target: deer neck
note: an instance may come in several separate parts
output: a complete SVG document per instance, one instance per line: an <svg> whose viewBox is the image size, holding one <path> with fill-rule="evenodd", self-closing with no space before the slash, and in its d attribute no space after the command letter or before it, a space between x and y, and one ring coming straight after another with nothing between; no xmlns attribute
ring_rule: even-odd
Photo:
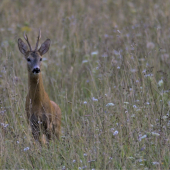
<svg viewBox="0 0 170 170"><path fill-rule="evenodd" d="M35 76L29 75L28 76L28 86L29 90L28 95L33 105L34 104L41 104L41 102L42 102L44 98L45 92L43 84L42 75L40 72L39 74Z"/></svg>

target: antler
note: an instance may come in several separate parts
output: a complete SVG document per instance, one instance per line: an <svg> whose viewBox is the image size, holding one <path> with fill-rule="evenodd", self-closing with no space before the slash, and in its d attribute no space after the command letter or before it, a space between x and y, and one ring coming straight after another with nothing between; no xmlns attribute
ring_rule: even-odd
<svg viewBox="0 0 170 170"><path fill-rule="evenodd" d="M35 52L37 50L39 41L41 37L41 30L39 28L39 34L37 38L37 44L36 42Z"/></svg>
<svg viewBox="0 0 170 170"><path fill-rule="evenodd" d="M24 31L24 38L27 42L28 45L30 49L31 52L32 50L31 45L30 45L27 35L26 36Z"/></svg>

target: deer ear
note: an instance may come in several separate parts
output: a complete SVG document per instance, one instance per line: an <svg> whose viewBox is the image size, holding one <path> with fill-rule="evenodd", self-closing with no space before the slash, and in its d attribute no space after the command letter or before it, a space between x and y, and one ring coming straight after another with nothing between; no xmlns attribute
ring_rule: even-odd
<svg viewBox="0 0 170 170"><path fill-rule="evenodd" d="M50 46L50 39L48 39L42 44L41 45L41 46L38 51L42 57L42 55L43 55L49 50Z"/></svg>
<svg viewBox="0 0 170 170"><path fill-rule="evenodd" d="M21 53L25 55L26 55L27 51L28 51L28 47L27 46L22 40L22 39L19 38L18 41L18 47Z"/></svg>

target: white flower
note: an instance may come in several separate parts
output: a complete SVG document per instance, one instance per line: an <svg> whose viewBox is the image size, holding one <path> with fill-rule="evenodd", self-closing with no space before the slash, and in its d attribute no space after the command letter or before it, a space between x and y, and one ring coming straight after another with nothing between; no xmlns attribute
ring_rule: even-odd
<svg viewBox="0 0 170 170"><path fill-rule="evenodd" d="M107 107L110 106L114 106L114 104L113 103L109 103L105 106Z"/></svg>
<svg viewBox="0 0 170 170"><path fill-rule="evenodd" d="M38 121L38 124L42 124L42 122L40 121Z"/></svg>
<svg viewBox="0 0 170 170"><path fill-rule="evenodd" d="M140 137L139 140L140 142L142 138L143 139L147 137L147 135L144 135Z"/></svg>
<svg viewBox="0 0 170 170"><path fill-rule="evenodd" d="M9 127L9 124L1 123L1 124L5 129L8 125Z"/></svg>
<svg viewBox="0 0 170 170"><path fill-rule="evenodd" d="M138 70L134 69L129 70L133 73L134 73Z"/></svg>
<svg viewBox="0 0 170 170"><path fill-rule="evenodd" d="M124 102L124 104L129 104L129 102Z"/></svg>
<svg viewBox="0 0 170 170"><path fill-rule="evenodd" d="M163 80L161 79L158 83L159 86L162 86L163 84Z"/></svg>
<svg viewBox="0 0 170 170"><path fill-rule="evenodd" d="M93 97L92 98L93 101L97 101L99 100Z"/></svg>
<svg viewBox="0 0 170 170"><path fill-rule="evenodd" d="M90 55L94 56L98 54L98 51L95 51L90 53L92 54Z"/></svg>
<svg viewBox="0 0 170 170"><path fill-rule="evenodd" d="M153 49L155 46L156 45L152 42L147 42L147 48L149 49Z"/></svg>
<svg viewBox="0 0 170 170"><path fill-rule="evenodd" d="M155 132L151 132L152 135L155 136L160 136L160 134Z"/></svg>
<svg viewBox="0 0 170 170"><path fill-rule="evenodd" d="M89 61L87 60L83 60L82 63L87 63Z"/></svg>
<svg viewBox="0 0 170 170"><path fill-rule="evenodd" d="M132 118L135 117L135 114L132 114L131 116Z"/></svg>
<svg viewBox="0 0 170 170"><path fill-rule="evenodd" d="M112 134L115 136L118 135L118 131L116 131Z"/></svg>
<svg viewBox="0 0 170 170"><path fill-rule="evenodd" d="M159 162L152 162L153 165L159 165Z"/></svg>
<svg viewBox="0 0 170 170"><path fill-rule="evenodd" d="M24 148L24 152L25 151L29 150L29 147Z"/></svg>
<svg viewBox="0 0 170 170"><path fill-rule="evenodd" d="M143 70L142 73L146 73L146 70Z"/></svg>
<svg viewBox="0 0 170 170"><path fill-rule="evenodd" d="M164 120L168 118L168 116L164 116L162 117Z"/></svg>
<svg viewBox="0 0 170 170"><path fill-rule="evenodd" d="M136 109L136 112L140 112L142 110L140 109Z"/></svg>

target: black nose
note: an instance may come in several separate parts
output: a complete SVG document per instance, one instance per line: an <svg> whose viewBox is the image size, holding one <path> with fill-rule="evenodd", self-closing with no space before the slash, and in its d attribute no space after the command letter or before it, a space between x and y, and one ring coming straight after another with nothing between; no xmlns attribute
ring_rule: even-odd
<svg viewBox="0 0 170 170"><path fill-rule="evenodd" d="M40 68L34 68L32 72L35 73L39 73L40 72Z"/></svg>

